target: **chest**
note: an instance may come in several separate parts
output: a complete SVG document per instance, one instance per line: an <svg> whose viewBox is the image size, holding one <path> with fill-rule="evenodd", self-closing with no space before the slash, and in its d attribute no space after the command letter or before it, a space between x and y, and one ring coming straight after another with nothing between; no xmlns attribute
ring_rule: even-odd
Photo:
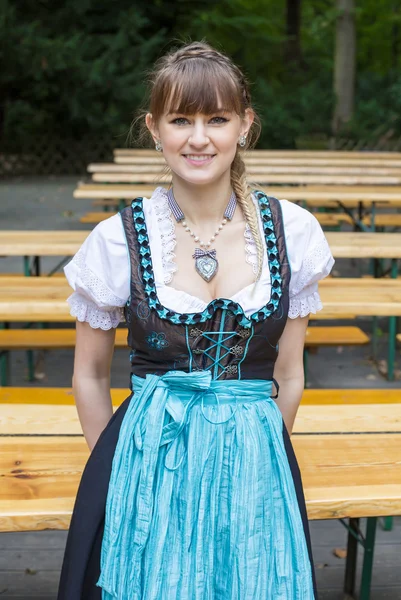
<svg viewBox="0 0 401 600"><path fill-rule="evenodd" d="M200 247L182 226L176 224L175 231L175 271L171 283L174 288L197 297L207 303L211 302L215 298L228 298L232 297L255 281L255 274L257 261L256 250L245 221L239 220L227 225L213 243L211 247L216 250L217 270L211 281L205 281L196 269L194 256L195 249ZM204 241L211 237L205 232Z"/></svg>

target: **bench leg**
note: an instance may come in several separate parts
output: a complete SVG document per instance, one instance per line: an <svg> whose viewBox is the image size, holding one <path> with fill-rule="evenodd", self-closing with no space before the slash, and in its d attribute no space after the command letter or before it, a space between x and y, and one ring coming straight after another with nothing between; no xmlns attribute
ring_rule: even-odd
<svg viewBox="0 0 401 600"><path fill-rule="evenodd" d="M393 525L393 518L392 516L388 516L383 518L382 527L383 531L392 531Z"/></svg>
<svg viewBox="0 0 401 600"><path fill-rule="evenodd" d="M396 345L396 317L392 316L393 317L389 317L389 322L388 345L388 380L393 382L394 378L394 368Z"/></svg>
<svg viewBox="0 0 401 600"><path fill-rule="evenodd" d="M34 359L34 354L32 350L27 350L26 353L28 369L28 374L27 379L30 383L31 382L35 381L34 370L35 372Z"/></svg>
<svg viewBox="0 0 401 600"><path fill-rule="evenodd" d="M0 353L0 386L4 387L5 386L9 385L10 379L9 375L10 369L10 367L9 352L3 351L1 352Z"/></svg>
<svg viewBox="0 0 401 600"><path fill-rule="evenodd" d="M348 532L346 567L345 571L344 590L345 598L354 598L356 573L357 555L358 545L359 523L359 518L350 518L347 528Z"/></svg>
<svg viewBox="0 0 401 600"><path fill-rule="evenodd" d="M376 360L378 355L378 320L377 316L373 316L372 319L372 354L374 360Z"/></svg>
<svg viewBox="0 0 401 600"><path fill-rule="evenodd" d="M388 380L393 382L394 376L394 367L396 347L397 321L396 317L393 316L389 318L389 342L388 357ZM391 278L396 279L398 275L398 262L396 259L392 259L391 264Z"/></svg>
<svg viewBox="0 0 401 600"><path fill-rule="evenodd" d="M5 386L10 385L10 353L7 351L0 351L0 386ZM0 323L0 329L9 329L9 323Z"/></svg>
<svg viewBox="0 0 401 600"><path fill-rule="evenodd" d="M377 517L369 517L367 521L364 549L364 556L362 572L361 585L359 597L359 600L370 600L370 593L372 574L376 529Z"/></svg>

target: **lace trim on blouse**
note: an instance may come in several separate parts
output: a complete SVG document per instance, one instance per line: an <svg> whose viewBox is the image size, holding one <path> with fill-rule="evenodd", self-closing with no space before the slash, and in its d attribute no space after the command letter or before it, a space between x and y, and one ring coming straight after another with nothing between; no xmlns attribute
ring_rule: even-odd
<svg viewBox="0 0 401 600"><path fill-rule="evenodd" d="M252 266L253 273L256 275L258 271L258 262L257 247L255 241L248 223L246 223L245 232L244 230L245 244L246 262Z"/></svg>
<svg viewBox="0 0 401 600"><path fill-rule="evenodd" d="M72 262L76 265L79 270L79 277L83 285L93 297L94 301L89 300L88 298L78 292L73 293L67 300L70 307L70 314L75 317L80 321L87 321L94 328L100 328L106 330L117 326L124 318L122 307L125 305L125 301L114 294L108 288L86 264L86 255L84 250L80 249L73 258Z"/></svg>
<svg viewBox="0 0 401 600"><path fill-rule="evenodd" d="M175 261L176 256L174 252L176 245L175 226L173 216L170 209L165 189L159 187L155 192L152 198L152 205L154 207L161 236L163 272L163 279L165 284L171 283L174 273L178 270ZM244 233L245 241L246 262L251 265L254 273L257 274L258 269L257 248L248 223L247 222Z"/></svg>
<svg viewBox="0 0 401 600"><path fill-rule="evenodd" d="M88 322L92 328L99 328L103 330L108 330L112 328L116 328L120 322L124 321L123 309L119 307L112 308L110 311L104 309L100 309L97 305L81 295L77 292L75 292L66 300L70 306L70 314L75 317L81 322Z"/></svg>
<svg viewBox="0 0 401 600"><path fill-rule="evenodd" d="M163 279L165 284L171 283L174 274L177 270L177 266L175 262L175 255L174 250L176 246L175 226L172 214L168 203L166 191L162 188L158 188L155 192L152 198L152 204L154 207L161 236L163 273Z"/></svg>
<svg viewBox="0 0 401 600"><path fill-rule="evenodd" d="M299 317L304 317L311 313L315 314L324 307L323 306L318 292L313 292L311 295L303 297L295 297L291 298L289 304L288 317L292 319Z"/></svg>
<svg viewBox="0 0 401 600"><path fill-rule="evenodd" d="M327 263L327 258L331 256L331 252L326 238L322 237L319 243L308 252L303 259L301 269L297 275L295 281L292 282L291 291L291 296L292 298L298 294L315 280L317 281L316 276L316 268Z"/></svg>
<svg viewBox="0 0 401 600"><path fill-rule="evenodd" d="M120 298L111 292L110 290L97 276L86 264L86 254L81 248L73 258L71 262L75 263L79 270L79 277L86 289L89 291L99 307L121 307L125 305L125 301Z"/></svg>
<svg viewBox="0 0 401 600"><path fill-rule="evenodd" d="M316 266L324 264L324 262L331 253L326 237L322 237L320 241L304 258L302 262L302 267L291 287L291 294L288 314L289 318L303 317L309 314L315 314L324 307L323 306L317 289L308 294L304 294L310 288L316 274ZM316 282L313 286L318 286Z"/></svg>

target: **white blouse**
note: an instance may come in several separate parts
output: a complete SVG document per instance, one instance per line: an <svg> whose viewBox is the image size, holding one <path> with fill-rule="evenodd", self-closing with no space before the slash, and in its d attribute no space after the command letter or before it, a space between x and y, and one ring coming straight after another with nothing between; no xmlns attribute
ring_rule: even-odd
<svg viewBox="0 0 401 600"><path fill-rule="evenodd" d="M94 328L109 329L118 325L124 318L122 309L130 297L130 263L128 249L121 218L118 214L99 223L88 236L77 253L64 268L65 275L74 292L68 299L71 315L82 321L86 321ZM318 312L322 307L318 291L318 281L330 274L334 261L328 243L318 221L310 212L287 200L280 200L288 257L291 269L291 276L289 288L290 303L288 316L292 318ZM143 205L150 246L157 293L162 306L180 313L202 312L207 306L206 302L188 293L174 289L169 285L177 268L174 251L176 243L174 218L170 210L164 188L157 188L150 199L144 198ZM262 275L251 295L253 283L233 295L231 299L240 304L247 317L266 304L270 296L270 276L267 256L265 252ZM247 225L244 232L245 254L246 260L257 273L257 253L255 241ZM260 215L258 210L262 240L264 236Z"/></svg>

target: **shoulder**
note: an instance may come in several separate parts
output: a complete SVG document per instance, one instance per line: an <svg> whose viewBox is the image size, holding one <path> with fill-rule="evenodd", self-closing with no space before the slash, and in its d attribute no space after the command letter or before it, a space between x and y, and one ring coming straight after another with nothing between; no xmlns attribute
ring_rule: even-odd
<svg viewBox="0 0 401 600"><path fill-rule="evenodd" d="M305 255L314 250L314 248L324 246L328 252L327 240L320 224L314 215L308 210L288 200L280 200L280 204L282 212L284 233L290 258L295 254L299 257L301 255Z"/></svg>
<svg viewBox="0 0 401 600"><path fill-rule="evenodd" d="M123 228L120 214L116 213L100 222L96 225L90 233L87 239L91 236L95 240L97 239L105 241L110 240L117 240L123 237Z"/></svg>
<svg viewBox="0 0 401 600"><path fill-rule="evenodd" d="M295 250L298 257L306 253L308 249L316 245L327 243L324 233L316 217L308 210L288 200L274 198L273 200L279 209L277 218L282 219L282 223L289 256L293 255ZM255 203L258 201L254 197Z"/></svg>
<svg viewBox="0 0 401 600"><path fill-rule="evenodd" d="M308 210L293 202L283 199L279 201L281 207L283 218L283 222L285 230L293 234L299 231L304 231L305 227L309 232L316 231L322 231L319 223L314 215Z"/></svg>

